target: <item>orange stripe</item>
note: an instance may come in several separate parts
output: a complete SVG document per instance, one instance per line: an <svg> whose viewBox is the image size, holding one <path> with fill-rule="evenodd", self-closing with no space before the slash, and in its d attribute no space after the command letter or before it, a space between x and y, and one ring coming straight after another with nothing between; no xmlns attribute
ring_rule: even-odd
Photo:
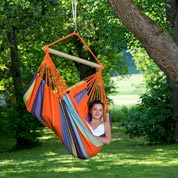
<svg viewBox="0 0 178 178"><path fill-rule="evenodd" d="M42 116L44 120L44 124L49 128L52 130L53 130L52 119L52 114L51 101L52 98L51 97L50 91L51 92L49 87L45 84L44 87L44 92L43 103Z"/></svg>
<svg viewBox="0 0 178 178"><path fill-rule="evenodd" d="M86 137L82 135L80 131L79 130L79 134L83 144L86 152L88 153L86 154L90 156L88 157L92 157L98 154L99 151L101 150L102 146L96 147L98 146L93 145L90 141L86 139Z"/></svg>

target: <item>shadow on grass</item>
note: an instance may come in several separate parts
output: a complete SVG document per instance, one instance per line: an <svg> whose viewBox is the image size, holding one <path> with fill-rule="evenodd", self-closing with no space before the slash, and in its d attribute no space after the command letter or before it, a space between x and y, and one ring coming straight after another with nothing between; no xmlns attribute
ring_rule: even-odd
<svg viewBox="0 0 178 178"><path fill-rule="evenodd" d="M132 140L127 137L119 126L114 123L112 131L113 133L113 142L109 145L105 145L101 151L96 157L86 160L82 160L72 157L54 134L47 130L45 135L42 139L42 145L39 147L31 149L18 151L13 153L4 153L0 154L0 177L5 178L44 178L107 178L109 177L114 178L178 178L178 145L154 146L146 145L142 139L138 139Z"/></svg>

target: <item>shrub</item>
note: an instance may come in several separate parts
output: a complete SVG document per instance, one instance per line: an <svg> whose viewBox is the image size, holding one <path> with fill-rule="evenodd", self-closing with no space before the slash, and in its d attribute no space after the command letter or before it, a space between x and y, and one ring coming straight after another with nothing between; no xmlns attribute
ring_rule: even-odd
<svg viewBox="0 0 178 178"><path fill-rule="evenodd" d="M10 121L8 120L7 113L8 110L7 107L3 106L0 106L0 133L1 137L5 137L6 135L6 137L10 135Z"/></svg>
<svg viewBox="0 0 178 178"><path fill-rule="evenodd" d="M17 142L13 149L14 150L29 148L39 145L40 143L38 139L41 135L41 132L38 130L44 128L40 126L42 126L38 120L31 115L33 114L28 113L24 105L25 104L20 101L17 102L19 103L16 103L8 110L7 119L8 120L10 124L9 126L11 133L17 140ZM20 105L20 109L19 107Z"/></svg>
<svg viewBox="0 0 178 178"><path fill-rule="evenodd" d="M141 96L141 103L136 105L136 106L132 111L127 119L122 120L122 124L126 129L126 133L131 137L145 136L146 139L152 144L174 143L175 142L174 133L175 124L175 120L173 117L172 107L170 103L171 88L166 83L165 77L161 75L151 80L150 81L149 85L150 88L145 94Z"/></svg>
<svg viewBox="0 0 178 178"><path fill-rule="evenodd" d="M117 106L111 106L110 110L112 119L112 122L118 122L122 121L127 120L130 118L130 114L131 114L134 107L132 106L129 107L125 106L121 106L115 105Z"/></svg>

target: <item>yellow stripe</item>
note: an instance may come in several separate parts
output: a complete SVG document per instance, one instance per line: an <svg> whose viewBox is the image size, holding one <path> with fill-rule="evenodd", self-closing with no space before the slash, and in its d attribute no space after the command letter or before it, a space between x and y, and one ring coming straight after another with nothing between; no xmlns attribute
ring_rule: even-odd
<svg viewBox="0 0 178 178"><path fill-rule="evenodd" d="M34 86L36 82L36 77L35 79L29 88L26 92L23 97L23 99L25 103L25 105L27 101L33 90Z"/></svg>

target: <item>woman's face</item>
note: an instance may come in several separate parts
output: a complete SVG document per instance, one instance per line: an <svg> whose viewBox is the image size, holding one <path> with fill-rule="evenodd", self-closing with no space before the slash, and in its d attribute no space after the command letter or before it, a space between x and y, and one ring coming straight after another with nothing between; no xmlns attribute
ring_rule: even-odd
<svg viewBox="0 0 178 178"><path fill-rule="evenodd" d="M100 119L102 117L103 113L103 108L102 104L94 104L90 111L92 118L93 119Z"/></svg>

